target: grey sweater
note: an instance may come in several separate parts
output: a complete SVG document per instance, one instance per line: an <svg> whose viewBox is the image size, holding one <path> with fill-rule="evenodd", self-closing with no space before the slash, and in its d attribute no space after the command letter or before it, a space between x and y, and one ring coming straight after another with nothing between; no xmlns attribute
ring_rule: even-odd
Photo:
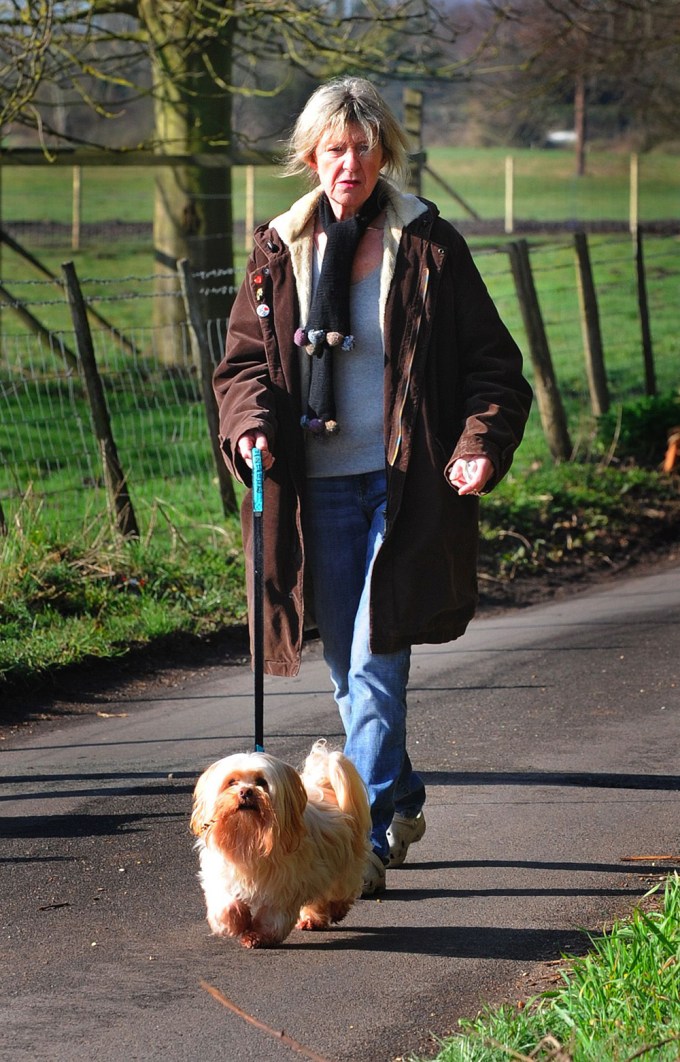
<svg viewBox="0 0 680 1062"><path fill-rule="evenodd" d="M383 344L379 322L380 270L379 265L367 276L350 287L350 312L355 345L351 352L335 351L333 357L334 390L339 431L331 436L306 436L307 475L314 478L359 474L383 469L385 465L383 430L383 386L384 364ZM315 284L318 275L315 263ZM309 356L303 352L303 357L308 361Z"/></svg>

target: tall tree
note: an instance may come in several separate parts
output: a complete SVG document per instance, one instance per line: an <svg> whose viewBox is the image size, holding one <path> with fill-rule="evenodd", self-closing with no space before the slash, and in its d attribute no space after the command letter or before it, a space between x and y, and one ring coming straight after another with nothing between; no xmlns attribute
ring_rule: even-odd
<svg viewBox="0 0 680 1062"><path fill-rule="evenodd" d="M15 121L39 131L46 145L65 139L40 102L40 89L50 82L64 87L102 115L115 114L105 90L116 84L130 96L147 93L153 97L155 124L153 138L145 146L172 158L172 164L157 170L154 221L155 268L159 295L176 287L175 262L187 256L195 267L215 275L232 269L231 168L222 161L225 152L233 152L232 102L240 93L268 96L282 88L297 69L316 79L356 69L367 75L406 77L435 72L443 45L455 35L433 0L341 0L323 5L311 0L6 0L0 7L0 122ZM154 300L154 326L169 328L161 348L167 360L174 360L176 324L184 315L180 300L168 297ZM205 302L209 317L226 317L231 300L227 284L216 284ZM142 84L136 73L143 56L151 63L151 85ZM278 64L279 84L266 84L273 64ZM73 144L84 141L72 132L67 137Z"/></svg>
<svg viewBox="0 0 680 1062"><path fill-rule="evenodd" d="M518 126L525 122L528 137L549 114L570 105L576 137L576 173L584 173L588 113L599 100L607 99L610 110L618 110L644 147L668 135L676 136L680 128L679 112L672 102L680 89L680 67L676 60L680 39L680 4L675 0L479 0L478 13L484 12L494 27L486 46L486 72L491 93L506 100Z"/></svg>

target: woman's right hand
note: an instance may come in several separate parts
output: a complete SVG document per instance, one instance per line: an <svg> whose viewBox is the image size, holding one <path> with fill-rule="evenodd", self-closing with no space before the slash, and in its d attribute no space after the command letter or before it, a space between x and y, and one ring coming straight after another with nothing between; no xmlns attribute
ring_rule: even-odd
<svg viewBox="0 0 680 1062"><path fill-rule="evenodd" d="M237 443L237 451L248 467L252 469L252 462L251 452L254 446L261 451L262 461L262 466L265 471L271 468L275 459L270 450L267 438L262 432L250 432L242 434Z"/></svg>
<svg viewBox="0 0 680 1062"><path fill-rule="evenodd" d="M479 496L482 492L485 485L493 473L493 466L489 458L482 455L457 460L453 463L449 473L449 479L451 483L458 492L460 496L469 495Z"/></svg>

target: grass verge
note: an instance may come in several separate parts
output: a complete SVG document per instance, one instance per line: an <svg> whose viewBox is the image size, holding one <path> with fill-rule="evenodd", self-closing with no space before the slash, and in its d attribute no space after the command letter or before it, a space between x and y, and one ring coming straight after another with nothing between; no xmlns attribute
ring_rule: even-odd
<svg viewBox="0 0 680 1062"><path fill-rule="evenodd" d="M235 519L222 528L198 529L192 537L183 533L136 541L123 541L109 524L107 516L90 519L78 532L58 530L43 516L42 508L28 495L15 515L7 534L0 540L0 690L25 689L59 668L72 666L90 658L111 659L177 634L198 639L210 633L245 622L245 578L239 527Z"/></svg>
<svg viewBox="0 0 680 1062"><path fill-rule="evenodd" d="M443 1042L435 1062L531 1062L550 1059L556 1062L631 1062L635 1058L651 1062L676 1062L680 1054L680 1001L678 971L680 959L680 878L676 872L650 893L627 920L618 922L600 937L590 939L591 949L586 956L566 960L560 976L562 985L533 998L523 1005L483 1011L474 1021L460 1021L461 1033Z"/></svg>

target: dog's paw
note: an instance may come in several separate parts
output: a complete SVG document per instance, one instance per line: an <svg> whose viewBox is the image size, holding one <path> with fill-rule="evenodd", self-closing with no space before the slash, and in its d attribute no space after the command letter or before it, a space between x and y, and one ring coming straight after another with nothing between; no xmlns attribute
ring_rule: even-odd
<svg viewBox="0 0 680 1062"><path fill-rule="evenodd" d="M236 900L217 912L209 910L207 914L208 922L213 933L218 936L238 936L251 928L252 922L251 912L246 904Z"/></svg>
<svg viewBox="0 0 680 1062"><path fill-rule="evenodd" d="M328 915L326 911L309 907L305 907L301 909L295 928L306 931L317 931L327 929L330 923Z"/></svg>
<svg viewBox="0 0 680 1062"><path fill-rule="evenodd" d="M267 933L260 930L252 929L241 934L239 939L242 946L248 949L265 948L270 948L275 947L282 943L282 936Z"/></svg>
<svg viewBox="0 0 680 1062"><path fill-rule="evenodd" d="M353 900L338 900L329 902L329 919L330 923L334 924L338 923L344 919L353 905Z"/></svg>
<svg viewBox="0 0 680 1062"><path fill-rule="evenodd" d="M317 931L327 928L327 923L323 921L310 917L300 918L296 924L297 929L305 931Z"/></svg>
<svg viewBox="0 0 680 1062"><path fill-rule="evenodd" d="M259 933L251 930L241 934L239 939L242 946L248 949L253 949L262 947L266 945Z"/></svg>

